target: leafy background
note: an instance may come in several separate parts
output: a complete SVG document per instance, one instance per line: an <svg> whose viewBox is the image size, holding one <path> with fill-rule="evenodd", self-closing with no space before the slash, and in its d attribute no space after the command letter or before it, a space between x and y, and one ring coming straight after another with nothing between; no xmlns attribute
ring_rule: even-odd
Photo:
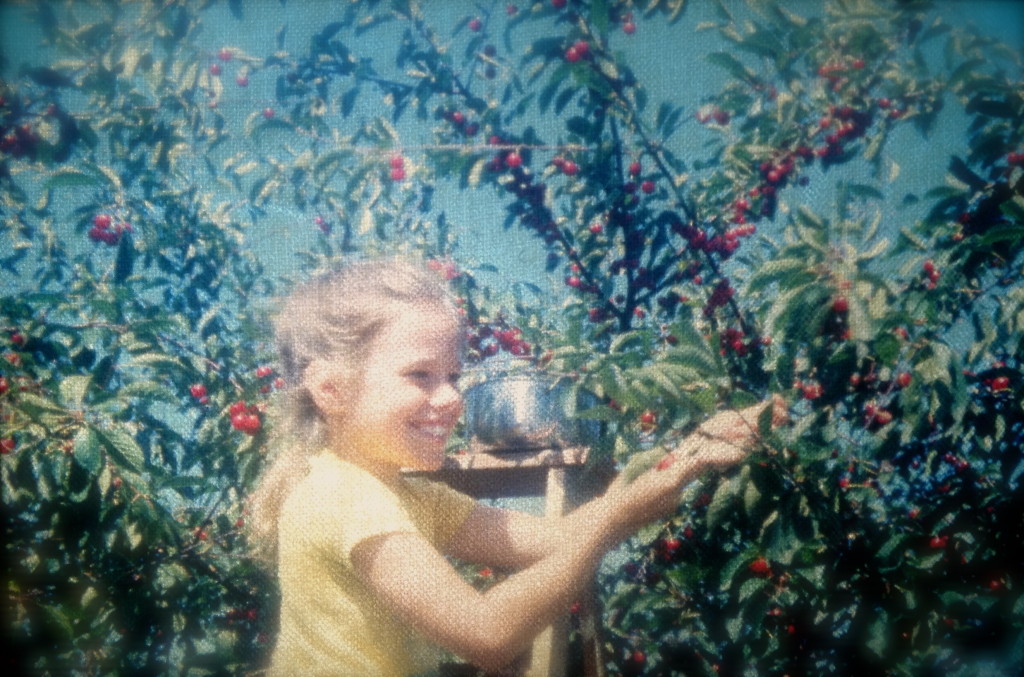
<svg viewBox="0 0 1024 677"><path fill-rule="evenodd" d="M557 0L532 3L260 3L138 0L132 3L13 3L2 6L4 38L0 155L4 228L0 409L9 662L17 671L44 674L234 674L258 671L273 643L276 596L272 577L248 555L244 500L264 464L279 380L268 343L267 316L292 282L345 256L400 251L422 256L455 285L471 326L472 362L519 358L591 394L598 403L576 413L603 426L591 453L595 470L685 434L712 412L783 393L794 425L774 433L737 473L688 487L677 515L639 535L607 561L597 581L607 670L614 674L797 674L873 670L886 674L1012 674L1022 657L1022 314L1021 258L1024 160L1019 11L1011 4L847 0L819 3ZM981 34L967 20L989 18Z"/></svg>

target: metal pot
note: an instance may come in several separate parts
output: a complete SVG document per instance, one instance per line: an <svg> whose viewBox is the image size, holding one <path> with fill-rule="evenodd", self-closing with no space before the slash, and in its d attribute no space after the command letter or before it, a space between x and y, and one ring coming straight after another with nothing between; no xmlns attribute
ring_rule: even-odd
<svg viewBox="0 0 1024 677"><path fill-rule="evenodd" d="M592 404L592 397L576 388L565 378L560 379L540 373L523 372L493 375L467 389L465 396L465 408L467 432L470 437L496 449L521 450L574 446L592 441L599 433L599 421L575 419L576 410Z"/></svg>

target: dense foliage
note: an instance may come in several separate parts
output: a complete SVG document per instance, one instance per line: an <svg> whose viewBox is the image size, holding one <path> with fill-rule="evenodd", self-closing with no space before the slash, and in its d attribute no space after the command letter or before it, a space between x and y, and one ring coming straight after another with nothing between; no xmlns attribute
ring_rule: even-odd
<svg viewBox="0 0 1024 677"><path fill-rule="evenodd" d="M339 3L299 42L284 25L264 53L209 41L212 21L252 22L247 3L139 0L135 3L29 3L17 8L45 41L41 59L16 54L0 87L0 179L4 225L0 412L7 588L5 633L24 671L59 674L243 673L258 668L272 642L275 596L272 578L246 554L244 499L264 463L273 394L282 388L267 341L267 312L292 280L348 254L399 250L421 254L457 286L472 327L472 360L506 352L568 377L600 402L580 415L604 422L594 461L618 460L687 432L712 411L783 393L791 404L793 425L775 432L738 472L688 488L678 515L631 542L599 576L609 668L615 674L813 674L871 669L881 674L1009 674L1024 658L1024 401L1024 101L1020 54L943 18L943 3L838 0L828 3L687 3L683 0L549 0L533 3L442 3L444 10L405 0ZM445 199L501 203L507 229L526 229L564 285L553 302L535 293L500 299L481 280L487 265L459 260L460 225L446 217ZM637 64L644 32L660 35L672 56L720 69L719 88L698 101L677 101ZM920 157L938 158L947 171L929 186L907 179L928 173ZM685 41L714 32L722 49L693 55ZM267 248L299 262L283 271L267 266Z"/></svg>

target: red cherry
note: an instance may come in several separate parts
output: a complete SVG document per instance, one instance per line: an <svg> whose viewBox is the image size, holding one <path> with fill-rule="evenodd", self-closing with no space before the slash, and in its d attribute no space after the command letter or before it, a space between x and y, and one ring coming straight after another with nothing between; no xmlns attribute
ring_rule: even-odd
<svg viewBox="0 0 1024 677"><path fill-rule="evenodd" d="M565 160L562 165L562 172L570 177L578 173L578 166L575 162L570 160Z"/></svg>
<svg viewBox="0 0 1024 677"><path fill-rule="evenodd" d="M654 192L656 188L655 182L651 180L647 180L641 183L641 191L646 194L650 194Z"/></svg>
<svg viewBox="0 0 1024 677"><path fill-rule="evenodd" d="M209 73L213 76L219 76L221 73L221 66L216 63L210 65L209 69Z"/></svg>
<svg viewBox="0 0 1024 677"><path fill-rule="evenodd" d="M517 168L521 166L523 161L521 156L515 152L511 152L506 156L505 160L505 164L510 168Z"/></svg>
<svg viewBox="0 0 1024 677"><path fill-rule="evenodd" d="M264 118L268 120L274 118L275 112L273 108L268 107L262 110L262 114Z"/></svg>
<svg viewBox="0 0 1024 677"><path fill-rule="evenodd" d="M198 384L193 384L190 388L190 392L193 397L197 399L201 399L207 395L207 389L205 385L200 383L196 383Z"/></svg>
<svg viewBox="0 0 1024 677"><path fill-rule="evenodd" d="M109 214L98 214L94 216L93 221L94 226L100 229L104 230L110 227L112 220Z"/></svg>
<svg viewBox="0 0 1024 677"><path fill-rule="evenodd" d="M844 313L849 310L849 306L848 299L843 296L838 296L833 301L832 308L834 312L839 313Z"/></svg>
<svg viewBox="0 0 1024 677"><path fill-rule="evenodd" d="M398 182L403 181L406 177L406 171L402 168L392 168L390 173L390 177L392 181Z"/></svg>
<svg viewBox="0 0 1024 677"><path fill-rule="evenodd" d="M478 32L482 29L482 21L478 18L473 18L468 22L468 26L471 31Z"/></svg>
<svg viewBox="0 0 1024 677"><path fill-rule="evenodd" d="M642 413L640 417L640 423L647 425L652 425L656 423L657 419L656 415L653 411L647 410Z"/></svg>
<svg viewBox="0 0 1024 677"><path fill-rule="evenodd" d="M249 83L249 79L245 74L236 76L236 84L241 87L247 87Z"/></svg>
<svg viewBox="0 0 1024 677"><path fill-rule="evenodd" d="M630 175L635 176L639 175L642 170L642 166L641 162L637 161L633 161L629 166L628 170Z"/></svg>
<svg viewBox="0 0 1024 677"><path fill-rule="evenodd" d="M894 419L892 413L884 409L879 409L874 416L874 422L881 426L887 425L889 423Z"/></svg>
<svg viewBox="0 0 1024 677"><path fill-rule="evenodd" d="M8 392L10 387L8 380L4 377L0 375L0 396Z"/></svg>
<svg viewBox="0 0 1024 677"><path fill-rule="evenodd" d="M658 462L656 466L656 470L660 471L664 470L668 468L673 464L675 460L675 456L671 454L667 454Z"/></svg>
<svg viewBox="0 0 1024 677"><path fill-rule="evenodd" d="M0 453L5 454L11 453L16 450L17 444L15 438L3 438L0 442Z"/></svg>
<svg viewBox="0 0 1024 677"><path fill-rule="evenodd" d="M949 537L947 536L936 536L938 535L932 537L929 541L929 547L933 549L942 549L946 547L948 543Z"/></svg>
<svg viewBox="0 0 1024 677"><path fill-rule="evenodd" d="M566 60L572 63L578 62L582 57L582 56L574 45L566 50L565 55Z"/></svg>
<svg viewBox="0 0 1024 677"><path fill-rule="evenodd" d="M229 407L229 415L234 416L248 411L249 407L244 401L237 401Z"/></svg>
<svg viewBox="0 0 1024 677"><path fill-rule="evenodd" d="M902 388L908 387L912 381L912 375L908 372L901 372L896 379L897 385Z"/></svg>
<svg viewBox="0 0 1024 677"><path fill-rule="evenodd" d="M273 372L273 368L269 366L263 365L265 366L260 366L256 369L255 374L257 378L264 378L271 375Z"/></svg>
<svg viewBox="0 0 1024 677"><path fill-rule="evenodd" d="M589 226L589 232L596 235L599 234L603 231L603 225L595 222Z"/></svg>
<svg viewBox="0 0 1024 677"><path fill-rule="evenodd" d="M991 388L994 391L1001 391L1009 389L1010 382L1009 377L1005 376L997 376L992 379Z"/></svg>
<svg viewBox="0 0 1024 677"><path fill-rule="evenodd" d="M218 53L218 57L221 61L226 62L230 61L233 55L230 49L225 47L221 49Z"/></svg>
<svg viewBox="0 0 1024 677"><path fill-rule="evenodd" d="M583 40L578 40L580 41L575 42L573 46L576 50L580 57L586 57L589 53L589 43Z"/></svg>
<svg viewBox="0 0 1024 677"><path fill-rule="evenodd" d="M633 21L628 21L623 24L622 29L625 34L631 35L635 33L636 29L636 25Z"/></svg>
<svg viewBox="0 0 1024 677"><path fill-rule="evenodd" d="M400 169L404 168L404 157L400 155L393 155L389 160L389 164L392 169Z"/></svg>
<svg viewBox="0 0 1024 677"><path fill-rule="evenodd" d="M756 576L763 577L767 577L771 575L771 567L768 561L761 556L753 561L748 565L748 569Z"/></svg>
<svg viewBox="0 0 1024 677"><path fill-rule="evenodd" d="M816 399L822 396L823 392L823 388L820 384L814 383L812 384L805 384L802 389L803 396L805 399L812 400Z"/></svg>

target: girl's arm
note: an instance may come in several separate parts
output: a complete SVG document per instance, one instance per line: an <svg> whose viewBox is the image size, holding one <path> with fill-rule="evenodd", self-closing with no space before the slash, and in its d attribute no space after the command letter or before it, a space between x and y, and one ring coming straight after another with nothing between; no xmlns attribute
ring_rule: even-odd
<svg viewBox="0 0 1024 677"><path fill-rule="evenodd" d="M533 542L537 561L482 594L466 582L445 558L420 535L413 533L391 533L363 541L352 551L352 560L358 574L389 610L418 628L429 639L483 668L492 670L504 667L527 649L536 634L568 610L589 582L604 553L640 527L676 508L680 489L707 469L735 463L745 452L731 440L752 441L750 423L757 420L754 408L741 412L747 432L741 437L729 429L729 442L707 442L692 436L673 453L675 461L665 467L648 471L632 482L615 481L606 493L551 524L542 538Z"/></svg>
<svg viewBox="0 0 1024 677"><path fill-rule="evenodd" d="M445 552L459 559L484 565L517 570L531 565L555 551L557 545L577 529L576 522L590 518L586 513L557 516L537 516L517 511L478 504L469 517L447 546ZM720 450L719 465L727 465L743 456L743 447L753 438L757 420L751 418L764 405L759 405L742 412L722 412L699 427L696 440L704 440L704 447L715 441L735 446L733 450L726 449ZM773 419L776 424L785 419L785 403L777 397L773 402Z"/></svg>

